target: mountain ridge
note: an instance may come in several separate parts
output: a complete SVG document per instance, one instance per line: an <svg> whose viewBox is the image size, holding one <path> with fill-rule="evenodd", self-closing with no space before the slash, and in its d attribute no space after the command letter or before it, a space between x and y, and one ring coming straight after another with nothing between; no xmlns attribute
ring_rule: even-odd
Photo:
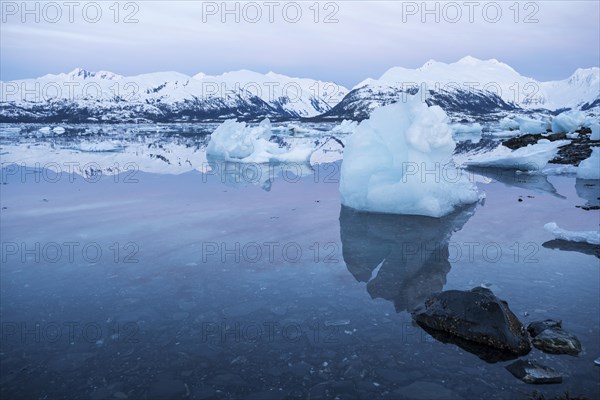
<svg viewBox="0 0 600 400"><path fill-rule="evenodd" d="M275 119L366 119L374 108L400 100L408 93L414 94L420 92L429 105L438 104L454 117L483 117L490 114L519 110L526 112L541 110L551 111L573 108L594 112L600 108L600 67L579 68L566 79L542 82L521 75L509 65L495 59L481 60L467 55L452 64L431 60L414 69L391 67L377 79L367 78L349 90L335 83L306 78L291 77L270 71L264 74L244 69L211 76L201 72L192 76L173 71L156 72L130 76L126 76L107 71L90 71L80 67L65 73L44 75L39 78L0 82L0 122L20 122L67 121L74 122L97 121L113 122L143 120L159 122L168 121L182 121L221 120L226 118L257 119L267 117Z"/></svg>

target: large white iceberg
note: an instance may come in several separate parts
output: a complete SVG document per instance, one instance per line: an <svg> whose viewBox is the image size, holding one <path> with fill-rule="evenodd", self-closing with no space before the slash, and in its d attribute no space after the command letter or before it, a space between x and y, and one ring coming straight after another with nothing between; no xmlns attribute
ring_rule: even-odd
<svg viewBox="0 0 600 400"><path fill-rule="evenodd" d="M574 110L572 111L567 111L560 114L553 118L551 126L552 132L557 133L568 133L573 132L582 127L586 119L585 114L580 111Z"/></svg>
<svg viewBox="0 0 600 400"><path fill-rule="evenodd" d="M469 158L464 164L468 166L481 167L488 167L512 169L516 169L526 171L533 171L542 170L548 163L552 159L556 156L560 147L569 143L568 140L550 142L549 140L543 139L536 143L514 150L512 150L504 146L499 146L490 152L479 154Z"/></svg>
<svg viewBox="0 0 600 400"><path fill-rule="evenodd" d="M580 163L577 169L577 178L584 179L600 179L600 147L595 147L592 149L592 153L590 157L580 162Z"/></svg>
<svg viewBox="0 0 600 400"><path fill-rule="evenodd" d="M282 162L296 162L300 163L305 162L309 159L312 152L312 146L308 144L301 144L289 149L280 146L276 143L269 141L272 134L272 127L269 119L265 119L257 126L249 126L245 123L231 119L223 122L211 135L210 141L207 147L207 154L212 156L221 158L228 161L233 161L253 163Z"/></svg>
<svg viewBox="0 0 600 400"><path fill-rule="evenodd" d="M583 243L596 244L596 245L600 244L600 231L571 231L560 228L555 222L551 222L544 225L544 229L554 235L556 239Z"/></svg>
<svg viewBox="0 0 600 400"><path fill-rule="evenodd" d="M407 100L376 109L368 120L362 122L347 142L341 169L340 188L342 204L355 209L374 212L421 215L439 217L448 214L460 205L476 203L480 197L475 186L462 171L449 162L455 147L447 115L439 106L429 107L420 101L419 96L408 96Z"/></svg>

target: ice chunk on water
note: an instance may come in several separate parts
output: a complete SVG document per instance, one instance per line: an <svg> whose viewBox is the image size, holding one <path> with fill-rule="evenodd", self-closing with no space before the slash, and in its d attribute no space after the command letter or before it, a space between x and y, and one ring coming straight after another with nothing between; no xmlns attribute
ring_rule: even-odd
<svg viewBox="0 0 600 400"><path fill-rule="evenodd" d="M582 127L586 119L584 112L573 110L575 111L567 111L560 114L553 118L551 128L553 133L568 133L573 132L578 129Z"/></svg>
<svg viewBox="0 0 600 400"><path fill-rule="evenodd" d="M467 124L457 123L459 124L452 124L451 127L454 133L454 138L458 141L465 141L469 140L473 143L478 143L481 139L483 127L479 123Z"/></svg>
<svg viewBox="0 0 600 400"><path fill-rule="evenodd" d="M525 134L526 133L531 134L546 133L547 130L551 128L551 124L545 120L539 120L523 117L518 117L514 120L518 123L520 132Z"/></svg>
<svg viewBox="0 0 600 400"><path fill-rule="evenodd" d="M541 170L547 165L549 161L555 157L560 147L569 143L571 141L565 140L551 142L545 139L541 139L538 143L529 145L515 150L511 150L504 146L499 146L490 152L479 154L468 159L464 164L468 166L485 167L491 167L511 169L517 169L527 171L534 171Z"/></svg>
<svg viewBox="0 0 600 400"><path fill-rule="evenodd" d="M596 122L597 123L589 123L589 127L590 127L592 132L591 133L590 140L600 140L600 124Z"/></svg>
<svg viewBox="0 0 600 400"><path fill-rule="evenodd" d="M228 161L234 161L254 163L279 162L304 162L308 160L312 151L312 146L309 144L300 144L290 149L281 147L276 143L269 141L272 134L272 127L269 119L265 119L257 126L248 126L243 122L236 122L236 120L230 119L222 123L211 135L210 141L207 147L207 154L216 157L222 158Z"/></svg>
<svg viewBox="0 0 600 400"><path fill-rule="evenodd" d="M514 130L519 129L519 122L516 121L507 117L503 117L499 122L499 128L502 130Z"/></svg>
<svg viewBox="0 0 600 400"><path fill-rule="evenodd" d="M362 122L347 142L341 170L340 191L343 204L355 209L375 212L422 215L440 217L453 211L457 206L477 202L479 195L475 186L462 172L449 162L455 147L447 115L439 106L429 107L420 101L418 96L408 96L407 100L376 109L368 120Z"/></svg>
<svg viewBox="0 0 600 400"><path fill-rule="evenodd" d="M600 147L595 147L592 149L592 153L590 157L580 162L580 163L577 169L577 178L584 179L600 179Z"/></svg>
<svg viewBox="0 0 600 400"><path fill-rule="evenodd" d="M585 243L594 244L600 244L600 231L571 231L560 228L555 222L551 222L544 225L544 229L554 235L556 239L564 240L568 241Z"/></svg>
<svg viewBox="0 0 600 400"><path fill-rule="evenodd" d="M331 133L353 133L356 129L358 125L358 122L350 120L344 120L339 124L341 125L336 125L331 131Z"/></svg>

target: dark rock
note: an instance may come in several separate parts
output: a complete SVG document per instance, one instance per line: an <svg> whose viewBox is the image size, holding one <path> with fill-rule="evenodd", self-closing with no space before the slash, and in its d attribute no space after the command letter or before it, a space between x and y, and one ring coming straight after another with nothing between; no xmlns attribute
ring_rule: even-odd
<svg viewBox="0 0 600 400"><path fill-rule="evenodd" d="M539 364L533 361L523 360L519 360L507 366L506 369L519 379L528 384L541 384L562 383L562 376L558 372L551 368Z"/></svg>
<svg viewBox="0 0 600 400"><path fill-rule="evenodd" d="M545 138L551 141L562 140L568 139L567 138L566 133L554 133L547 135Z"/></svg>
<svg viewBox="0 0 600 400"><path fill-rule="evenodd" d="M583 128L575 132L579 134L576 138L571 139L571 143L560 147L556 156L550 163L577 165L583 160L587 158L591 155L593 146L597 145L598 141L591 141L590 136L591 130L588 128ZM567 138L565 133L552 133L548 135L536 134L526 134L508 139L503 141L502 145L514 150L536 143L543 138L551 141L564 140Z"/></svg>
<svg viewBox="0 0 600 400"><path fill-rule="evenodd" d="M527 330L531 336L531 337L535 337L545 330L551 328L562 328L562 320L557 320L547 319L543 321L536 321L531 323L527 326Z"/></svg>
<svg viewBox="0 0 600 400"><path fill-rule="evenodd" d="M443 292L427 299L423 307L414 311L412 316L420 326L447 333L462 339L502 351L519 355L527 354L531 349L527 333L523 325L508 307L506 302L497 298L488 288L477 287L469 291L452 290Z"/></svg>
<svg viewBox="0 0 600 400"><path fill-rule="evenodd" d="M567 354L576 356L582 351L581 344L577 337L567 332L560 328L551 328L543 331L532 340L532 344L537 348L547 353L556 354Z"/></svg>
<svg viewBox="0 0 600 400"><path fill-rule="evenodd" d="M538 140L542 138L542 134L525 134L520 136L519 136L508 139L502 142L502 145L512 150L515 150L538 142Z"/></svg>
<svg viewBox="0 0 600 400"><path fill-rule="evenodd" d="M533 339L532 342L535 347L547 353L556 354L561 354L578 355L582 350L580 342L577 337L567 332L562 329L562 321L548 320L532 322L528 325L527 329Z"/></svg>

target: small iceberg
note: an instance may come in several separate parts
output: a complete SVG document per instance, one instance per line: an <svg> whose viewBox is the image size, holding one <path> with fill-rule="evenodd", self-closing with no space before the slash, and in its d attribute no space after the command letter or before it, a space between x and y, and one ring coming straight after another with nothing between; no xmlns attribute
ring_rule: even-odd
<svg viewBox="0 0 600 400"><path fill-rule="evenodd" d="M354 132L358 126L358 122L350 120L344 120L339 124L341 125L336 125L331 131L331 133L345 134L354 133Z"/></svg>
<svg viewBox="0 0 600 400"><path fill-rule="evenodd" d="M229 161L253 163L284 162L307 162L313 150L312 146L306 143L298 145L289 149L280 146L276 143L269 141L272 134L272 127L269 119L265 119L257 126L249 126L245 123L231 119L223 122L211 135L207 148L207 154L216 157Z"/></svg>
<svg viewBox="0 0 600 400"><path fill-rule="evenodd" d="M551 222L544 225L544 229L554 235L556 239L574 242L585 243L597 245L600 244L600 231L571 231L560 228L555 222Z"/></svg>
<svg viewBox="0 0 600 400"><path fill-rule="evenodd" d="M524 134L533 134L546 133L548 129L551 129L551 123L545 120L537 120L529 118L523 117L517 117L515 120L518 124L520 132Z"/></svg>
<svg viewBox="0 0 600 400"><path fill-rule="evenodd" d="M577 178L582 179L600 179L600 147L595 147L592 149L592 153L590 157L580 162L579 166L577 168Z"/></svg>
<svg viewBox="0 0 600 400"><path fill-rule="evenodd" d="M549 140L543 139L537 142L539 143L529 145L515 150L512 150L504 146L499 146L490 152L479 154L474 157L470 157L465 163L465 165L475 167L490 167L510 169L516 169L524 171L538 171L544 169L550 160L554 158L558 152L559 148L571 142L566 140L550 142Z"/></svg>
<svg viewBox="0 0 600 400"><path fill-rule="evenodd" d="M553 118L551 125L552 132L557 133L568 133L573 132L582 127L586 120L586 117L584 113L580 111L567 111L560 114Z"/></svg>

